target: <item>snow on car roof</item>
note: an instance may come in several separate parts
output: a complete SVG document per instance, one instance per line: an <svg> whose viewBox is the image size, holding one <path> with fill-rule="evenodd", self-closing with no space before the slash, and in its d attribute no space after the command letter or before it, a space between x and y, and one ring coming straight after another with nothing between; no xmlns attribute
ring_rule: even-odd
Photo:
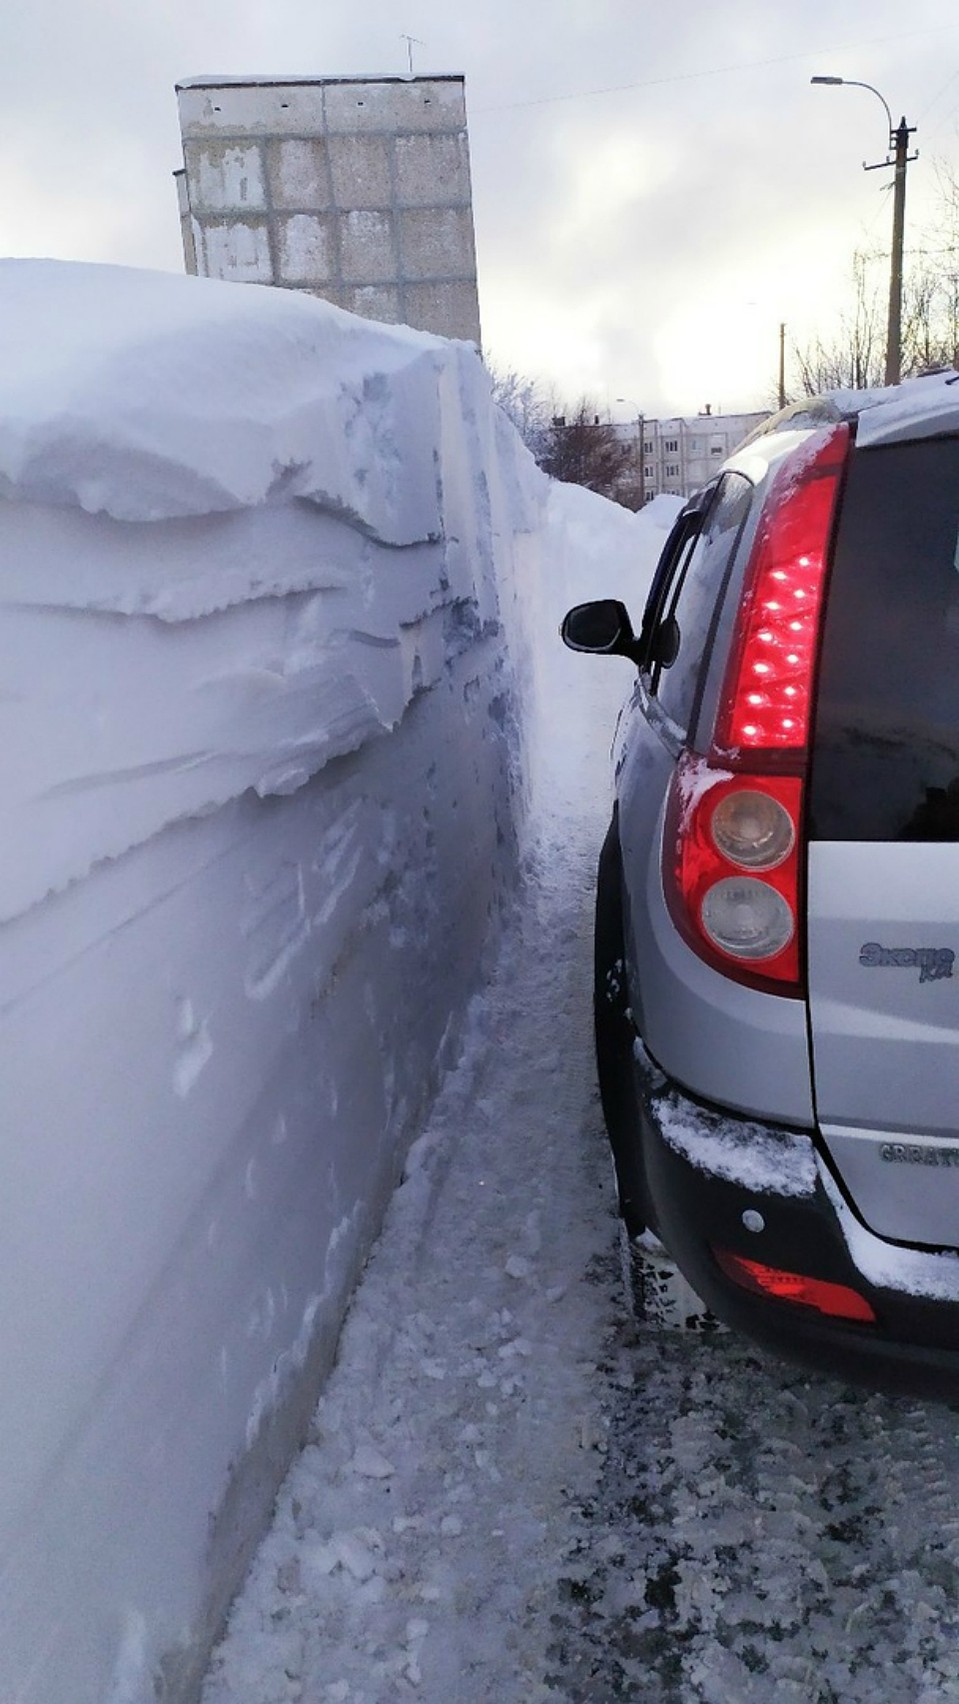
<svg viewBox="0 0 959 1704"><path fill-rule="evenodd" d="M859 448L922 437L934 436L959 430L959 373L950 368L906 379L896 386L864 389L838 389L797 401L762 423L740 448L786 430L812 429L841 420L857 420L856 442Z"/></svg>
<svg viewBox="0 0 959 1704"><path fill-rule="evenodd" d="M906 380L898 386L868 394L871 399L860 408L856 443L860 448L959 431L959 374L951 368L940 372Z"/></svg>

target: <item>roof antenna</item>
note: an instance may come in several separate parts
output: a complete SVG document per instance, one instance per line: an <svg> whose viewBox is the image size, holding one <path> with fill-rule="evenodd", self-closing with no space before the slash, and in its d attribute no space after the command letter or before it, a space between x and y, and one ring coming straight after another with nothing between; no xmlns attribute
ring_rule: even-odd
<svg viewBox="0 0 959 1704"><path fill-rule="evenodd" d="M412 76L414 71L413 62L413 45L425 45L420 39L407 34L402 34L401 37L407 44L409 75Z"/></svg>

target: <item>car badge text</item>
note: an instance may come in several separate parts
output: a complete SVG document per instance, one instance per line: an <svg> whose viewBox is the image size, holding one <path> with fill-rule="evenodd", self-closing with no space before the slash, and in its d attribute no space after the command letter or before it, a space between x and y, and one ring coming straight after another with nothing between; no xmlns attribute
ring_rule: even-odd
<svg viewBox="0 0 959 1704"><path fill-rule="evenodd" d="M862 945L859 956L859 964L866 968L890 967L919 969L921 983L948 978L952 978L956 954L952 949L944 947L885 947L873 941Z"/></svg>

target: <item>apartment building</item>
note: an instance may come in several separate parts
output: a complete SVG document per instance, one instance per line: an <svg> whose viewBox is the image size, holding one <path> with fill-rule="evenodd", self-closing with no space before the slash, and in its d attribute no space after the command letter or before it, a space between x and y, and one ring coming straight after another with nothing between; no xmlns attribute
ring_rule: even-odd
<svg viewBox="0 0 959 1704"><path fill-rule="evenodd" d="M644 503L661 493L687 495L704 485L738 444L769 416L769 411L733 414L714 414L709 404L696 416L657 419L643 417L622 430L641 440L642 489Z"/></svg>

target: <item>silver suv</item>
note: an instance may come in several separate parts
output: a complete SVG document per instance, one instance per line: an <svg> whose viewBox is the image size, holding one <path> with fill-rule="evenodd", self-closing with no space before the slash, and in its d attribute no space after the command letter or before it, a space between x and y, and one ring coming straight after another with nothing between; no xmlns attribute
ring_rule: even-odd
<svg viewBox="0 0 959 1704"><path fill-rule="evenodd" d="M614 737L616 806L599 864L596 941L596 1040L601 1089L627 1230L659 1234L693 1286L719 1317L783 1351L872 1380L959 1391L959 603L959 374L914 380L893 391L820 400L779 415L743 446L679 515L656 570L638 637L622 602L580 604L564 618L562 637L573 649L629 657L637 674Z"/></svg>

